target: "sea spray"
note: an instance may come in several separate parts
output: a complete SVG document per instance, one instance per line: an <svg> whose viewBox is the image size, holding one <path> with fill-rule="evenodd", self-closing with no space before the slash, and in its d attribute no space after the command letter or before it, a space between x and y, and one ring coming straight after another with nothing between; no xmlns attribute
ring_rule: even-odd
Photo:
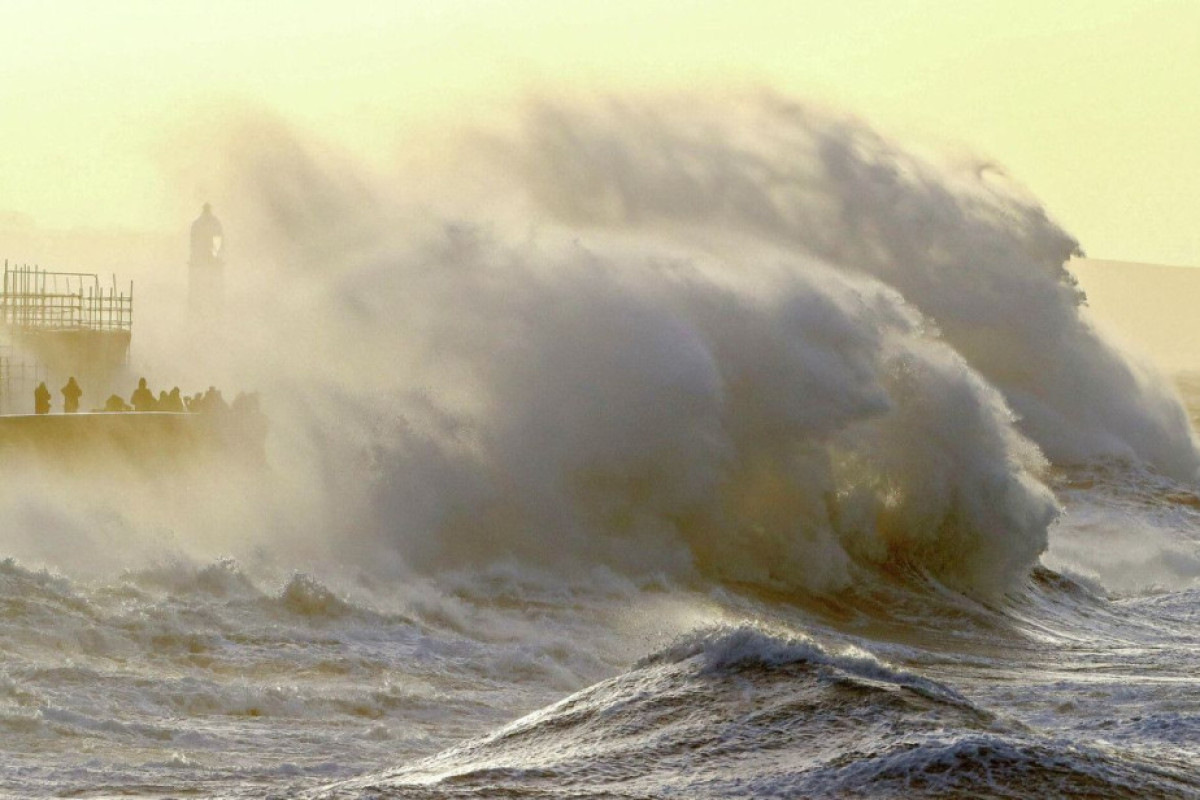
<svg viewBox="0 0 1200 800"><path fill-rule="evenodd" d="M946 166L904 150L860 121L763 93L707 102L685 97L530 103L518 124L496 133L469 131L444 181L375 175L271 122L235 140L228 182L262 255L255 290L271 280L290 288L273 308L241 307L232 330L238 341L257 344L231 356L261 373L279 401L276 445L319 490L305 496L346 542L339 552L367 559L381 547L420 571L511 559L567 575L593 564L809 592L837 592L869 574L923 572L964 590L994 592L1024 575L1044 548L1055 502L1040 481L1044 452L1058 464L1107 454L1142 460L1172 474L1194 474L1197 454L1178 400L1162 381L1129 364L1093 331L1080 312L1083 298L1063 264L1078 244L993 165Z"/></svg>
<svg viewBox="0 0 1200 800"><path fill-rule="evenodd" d="M789 590L828 592L853 584L856 569L906 563L966 588L995 589L1026 570L1043 547L1055 504L1035 477L1043 462L1036 448L1016 431L1004 400L943 342L915 308L881 282L780 250L748 252L737 261L670 241L575 241L557 228L524 242L461 224L410 239L340 275L332 295L354 304L353 331L367 327L383 338L377 351L351 355L371 377L402 365L410 388L386 395L402 424L375 439L374 529L422 569L511 558L568 572L573 562L696 575Z"/></svg>
<svg viewBox="0 0 1200 800"><path fill-rule="evenodd" d="M186 360L262 390L271 420L269 480L211 481L199 491L146 491L136 519L111 507L108 484L88 493L82 518L59 505L57 491L35 491L9 503L30 520L43 505L119 558L176 547L198 558L303 553L302 571L328 558L398 575L513 561L571 578L600 565L624 573L755 585L773 590L829 593L881 575L928 575L963 590L990 593L1016 584L1043 551L1056 504L1040 479L1046 465L1108 455L1140 460L1172 475L1193 475L1198 457L1181 407L1166 383L1123 360L1080 316L1081 296L1063 262L1078 247L1029 196L989 165L947 167L906 151L858 120L763 93L717 99L637 97L588 103L538 99L508 128L447 133L461 157L438 168L382 176L272 120L233 126L221 170L215 170L240 258L223 327L196 338ZM76 537L41 534L17 554L53 561L53 543ZM159 361L156 342L180 343L147 328L137 346Z"/></svg>
<svg viewBox="0 0 1200 800"><path fill-rule="evenodd" d="M628 100L620 110L545 103L522 132L467 137L462 160L427 186L411 171L391 181L275 125L241 133L230 162L238 200L218 205L237 245L227 326L195 335L190 354L141 316L134 351L261 389L271 421L268 471L246 473L205 465L165 474L115 468L100 475L35 475L8 461L0 509L10 561L0 563L1 790L16 796L152 794L464 797L576 794L646 796L1197 796L1195 590L1113 602L1038 567L1024 583L1057 509L1042 480L1058 488L1069 513L1094 505L1085 522L1166 530L1183 556L1195 549L1188 478L1193 446L1170 391L1089 333L1061 258L1074 244L992 168L950 172L905 154L858 122L761 97L736 102ZM1109 453L1109 467L1062 468L1076 453ZM1083 528L1072 539L1111 558Z"/></svg>
<svg viewBox="0 0 1200 800"><path fill-rule="evenodd" d="M1145 461L1177 477L1194 478L1199 464L1195 442L1176 394L1163 380L1115 351L1079 313L1084 297L1064 263L1080 250L1076 241L1051 220L1039 203L987 160L942 165L909 152L859 120L765 93L709 103L692 98L659 98L655 103L616 98L594 104L542 102L533 105L522 138L512 143L537 210L579 226L642 230L655 237L703 237L716 246L732 236L813 254L843 270L870 273L891 286L938 325L947 341L1003 393L1023 419L1022 426L1054 460L1074 462L1114 454Z"/></svg>

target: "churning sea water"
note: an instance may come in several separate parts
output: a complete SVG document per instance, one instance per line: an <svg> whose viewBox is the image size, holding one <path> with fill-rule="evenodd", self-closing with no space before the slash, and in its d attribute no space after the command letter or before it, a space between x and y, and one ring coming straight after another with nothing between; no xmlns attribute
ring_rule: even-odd
<svg viewBox="0 0 1200 800"><path fill-rule="evenodd" d="M466 203L434 197L420 212L389 183L302 146L246 145L245 219L257 221L265 269L287 274L293 293L242 321L228 359L260 380L272 422L267 470L251 473L201 463L167 476L113 466L100 476L6 463L0 515L0 792L13 797L1128 797L1200 797L1200 458L1184 402L1174 386L1097 334L1065 262L1078 247L1025 192L989 168L939 165L905 151L860 122L767 96L713 102L663 98L574 106L544 101L487 146L489 176Z"/></svg>

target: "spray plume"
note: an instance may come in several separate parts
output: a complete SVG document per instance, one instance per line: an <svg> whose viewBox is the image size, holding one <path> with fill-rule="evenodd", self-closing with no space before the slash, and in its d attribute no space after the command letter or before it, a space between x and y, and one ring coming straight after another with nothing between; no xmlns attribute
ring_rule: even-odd
<svg viewBox="0 0 1200 800"><path fill-rule="evenodd" d="M1025 575L1043 549L1058 506L1040 478L1048 463L1118 456L1191 478L1198 454L1180 404L1160 379L1133 366L1096 334L1079 310L1083 299L1063 264L1078 247L1025 193L989 169L945 167L906 152L857 120L761 94L713 102L663 97L593 103L532 102L518 125L499 133L470 132L451 164L384 179L274 123L239 128L227 166L227 220L240 220L244 275L232 302L227 344L207 347L236 379L253 381L272 401L272 456L278 472L269 536L312 530L341 558L377 563L384 551L406 570L458 569L509 559L569 574L599 564L625 572L734 582L793 592L836 592L883 570L915 570L970 592L1000 591ZM267 309L250 297L285 285Z"/></svg>

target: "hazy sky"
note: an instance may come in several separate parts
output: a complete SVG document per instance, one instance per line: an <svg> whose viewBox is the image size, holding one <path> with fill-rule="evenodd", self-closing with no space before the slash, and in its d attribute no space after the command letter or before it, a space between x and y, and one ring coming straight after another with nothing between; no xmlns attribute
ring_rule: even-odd
<svg viewBox="0 0 1200 800"><path fill-rule="evenodd" d="M568 0L392 0L369 2L122 0L5 0L0 12L0 217L19 213L49 228L79 226L172 229L197 202L198 187L176 187L163 167L175 139L249 106L262 105L372 158L383 159L408 128L444 117L483 118L526 89L690 88L759 82L849 109L904 137L968 147L1007 166L1099 258L1200 265L1200 7L1196 0L794 0L575 2Z"/></svg>

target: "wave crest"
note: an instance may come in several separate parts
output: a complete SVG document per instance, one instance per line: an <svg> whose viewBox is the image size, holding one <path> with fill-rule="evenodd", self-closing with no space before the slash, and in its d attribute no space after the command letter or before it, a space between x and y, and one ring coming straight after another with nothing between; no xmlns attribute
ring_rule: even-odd
<svg viewBox="0 0 1200 800"><path fill-rule="evenodd" d="M1166 384L1125 359L1095 332L1081 312L1082 297L1064 263L1079 247L1030 196L991 167L944 166L902 149L860 121L762 94L712 102L638 98L594 104L535 102L513 134L468 137L453 171L479 174L479 190L447 199L407 183L403 201L393 186L276 130L244 140L235 163L258 180L240 217L262 224L252 239L276 242L277 270L296 286L275 334L253 331L294 402L275 432L300 440L295 451L327 493L331 526L371 558L364 531L393 547L410 567L439 569L515 560L568 573L581 563L801 592L834 592L884 573L924 573L965 592L990 593L1015 585L1043 551L1056 503L1040 478L1046 464L1110 455L1141 459L1175 475L1194 475L1200 460L1182 408ZM295 318L321 330L320 341L295 329ZM241 317L262 324L257 304Z"/></svg>

